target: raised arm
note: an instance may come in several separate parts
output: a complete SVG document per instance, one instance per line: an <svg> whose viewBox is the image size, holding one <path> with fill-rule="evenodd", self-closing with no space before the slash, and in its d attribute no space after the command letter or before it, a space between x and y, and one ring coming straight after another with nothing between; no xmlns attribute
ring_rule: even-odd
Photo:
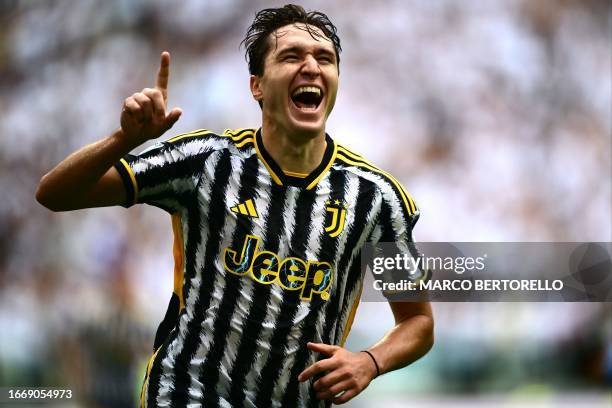
<svg viewBox="0 0 612 408"><path fill-rule="evenodd" d="M36 193L36 199L44 206L53 211L65 211L85 208L118 205L126 202L126 192L119 174L113 165L133 149L151 139L157 138L170 129L179 118L182 112L176 107L166 114L170 56L169 52L162 52L155 88L146 88L125 99L120 118L120 128L104 139L84 147L68 156L54 168L42 177Z"/></svg>

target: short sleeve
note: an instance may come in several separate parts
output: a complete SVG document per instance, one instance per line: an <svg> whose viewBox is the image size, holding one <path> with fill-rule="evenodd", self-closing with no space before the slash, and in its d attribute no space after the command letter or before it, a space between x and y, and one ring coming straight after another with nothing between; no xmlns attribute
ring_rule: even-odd
<svg viewBox="0 0 612 408"><path fill-rule="evenodd" d="M376 228L378 232L375 237L374 243L381 242L389 243L394 242L407 245L409 243L413 242L412 231L420 216L420 211L415 202L412 198L398 182L389 182L382 186L382 198L380 211Z"/></svg>
<svg viewBox="0 0 612 408"><path fill-rule="evenodd" d="M418 259L421 255L413 239L413 230L420 216L420 211L413 199L409 196L401 185L394 181L383 186L380 212L372 242L385 256L391 256L408 254L413 258ZM391 281L398 281L402 279L406 279L415 282L426 278L427 272L420 270L411 272L410 276L403 276L404 271L393 270L388 278ZM400 272L402 276L396 276Z"/></svg>
<svg viewBox="0 0 612 408"><path fill-rule="evenodd" d="M136 203L144 203L156 206L171 212L181 207L182 202L196 191L204 170L207 157L214 151L214 146L206 138L194 136L188 137L177 137L157 143L137 155L129 154L116 163L115 167L119 173L126 189L127 200L124 206L129 207Z"/></svg>

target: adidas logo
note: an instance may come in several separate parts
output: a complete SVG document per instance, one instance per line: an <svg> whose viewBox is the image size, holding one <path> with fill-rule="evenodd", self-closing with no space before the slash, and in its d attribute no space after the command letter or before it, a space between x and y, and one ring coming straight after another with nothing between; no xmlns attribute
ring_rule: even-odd
<svg viewBox="0 0 612 408"><path fill-rule="evenodd" d="M255 207L252 199L248 199L248 200L244 202L230 208L232 212L257 218L258 214Z"/></svg>

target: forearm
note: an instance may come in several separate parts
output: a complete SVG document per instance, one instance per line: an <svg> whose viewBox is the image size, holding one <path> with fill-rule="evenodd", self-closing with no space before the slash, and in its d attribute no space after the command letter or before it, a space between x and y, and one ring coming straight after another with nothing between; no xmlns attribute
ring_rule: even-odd
<svg viewBox="0 0 612 408"><path fill-rule="evenodd" d="M417 360L428 352L433 345L433 319L431 315L425 314L417 314L397 323L381 340L372 347L368 349L375 358L380 370L380 374L399 369L408 365Z"/></svg>
<svg viewBox="0 0 612 408"><path fill-rule="evenodd" d="M69 210L81 207L80 203L88 194L109 169L121 158L136 146L130 145L120 129L103 139L86 146L71 154L45 175L41 179L36 195L37 200L47 208L57 211Z"/></svg>

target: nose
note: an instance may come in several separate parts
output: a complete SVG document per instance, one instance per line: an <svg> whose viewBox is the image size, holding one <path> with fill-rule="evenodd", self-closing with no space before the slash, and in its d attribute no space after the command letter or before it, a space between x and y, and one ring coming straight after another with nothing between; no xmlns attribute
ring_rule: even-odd
<svg viewBox="0 0 612 408"><path fill-rule="evenodd" d="M309 54L308 54L305 59L302 68L301 72L305 75L310 76L318 76L320 73L320 68L318 62L315 57Z"/></svg>

